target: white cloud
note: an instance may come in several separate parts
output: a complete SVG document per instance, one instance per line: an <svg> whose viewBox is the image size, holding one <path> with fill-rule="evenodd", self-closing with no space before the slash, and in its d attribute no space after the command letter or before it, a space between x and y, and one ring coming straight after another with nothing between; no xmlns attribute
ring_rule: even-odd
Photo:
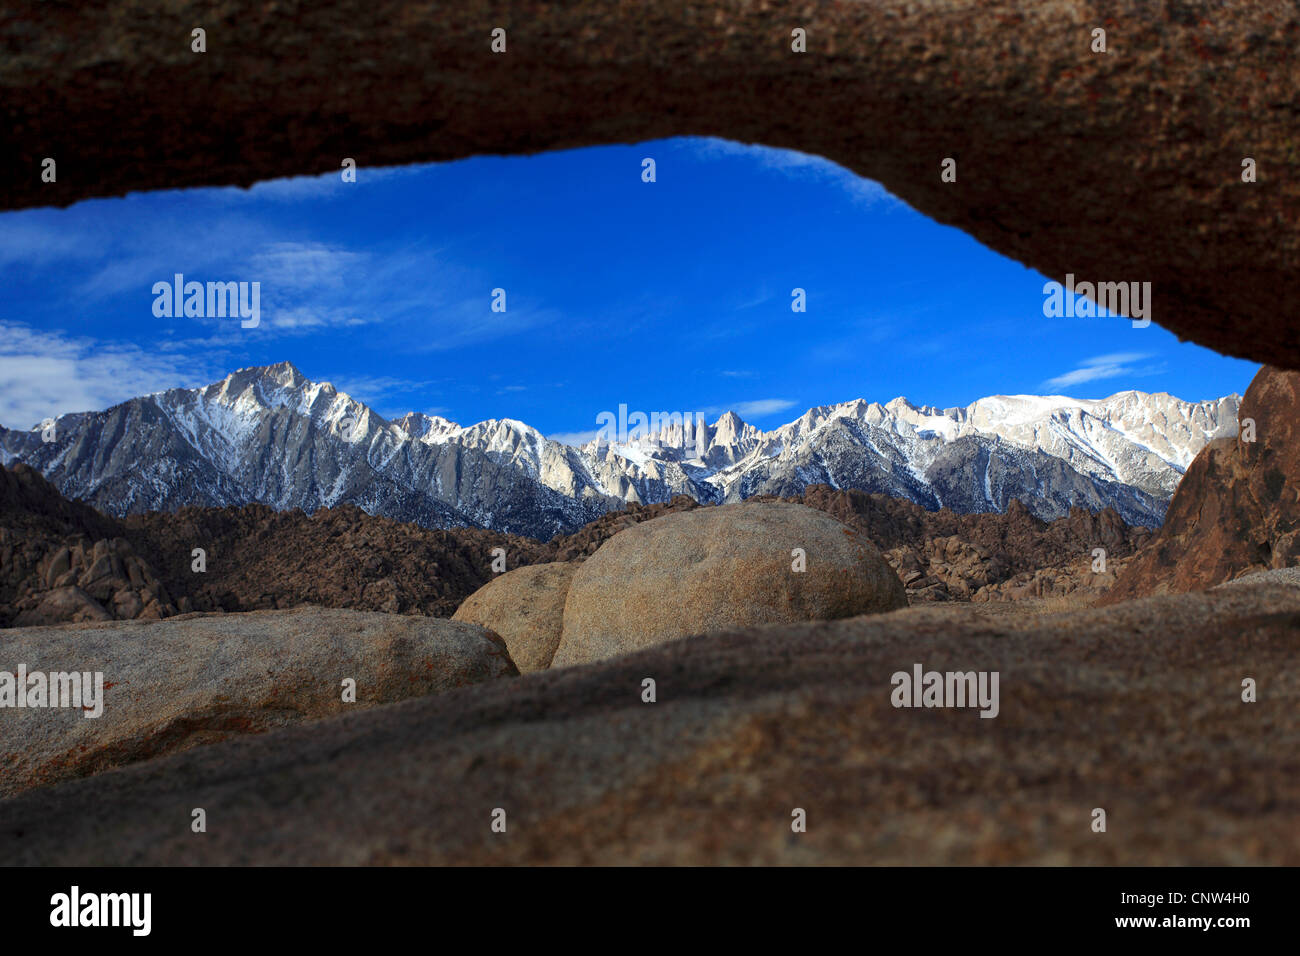
<svg viewBox="0 0 1300 956"><path fill-rule="evenodd" d="M1143 353L1114 353L1085 359L1076 369L1046 380L1043 384L1049 390L1066 388L1090 382L1118 377L1126 375L1133 376L1154 374L1162 370L1164 366L1156 365L1138 366L1134 364L1152 357Z"/></svg>
<svg viewBox="0 0 1300 956"><path fill-rule="evenodd" d="M879 204L894 205L902 203L877 182L865 178L826 158L793 150L775 148L756 144L746 144L718 138L708 137L700 139L696 154L705 159L736 156L750 159L759 167L790 178L824 182L841 188L856 202L868 206Z"/></svg>
<svg viewBox="0 0 1300 956"><path fill-rule="evenodd" d="M377 319L364 319L340 310L326 310L302 308L274 310L269 326L275 331L292 332L305 332L314 331L324 328L355 327L371 324Z"/></svg>
<svg viewBox="0 0 1300 956"><path fill-rule="evenodd" d="M345 183L341 176L342 168L340 159L340 170L312 176L299 176L260 181L248 188L236 187L217 187L211 190L222 198L234 201L255 200L278 202L298 202L347 197L347 191L395 178L422 172L442 164L421 164L372 168L358 165L356 183Z"/></svg>
<svg viewBox="0 0 1300 956"><path fill-rule="evenodd" d="M37 330L15 323L0 322L0 423L10 428L27 429L50 417L72 412L103 410L130 398L188 384L197 385L220 378L186 358L125 343L104 343L88 338L71 338L60 333Z"/></svg>
<svg viewBox="0 0 1300 956"><path fill-rule="evenodd" d="M21 263L32 267L70 259L96 259L102 255L102 243L94 236L81 231L52 227L22 214L5 216L0 222L0 267Z"/></svg>
<svg viewBox="0 0 1300 956"><path fill-rule="evenodd" d="M339 288L343 286L346 273L365 267L367 256L362 253L331 247L320 243L273 242L258 252L249 263L249 271L266 287L318 290L324 288Z"/></svg>
<svg viewBox="0 0 1300 956"><path fill-rule="evenodd" d="M1097 356L1085 360L1082 364L1086 366L1095 365L1125 365L1144 360L1152 356L1145 353L1113 353L1105 355Z"/></svg>

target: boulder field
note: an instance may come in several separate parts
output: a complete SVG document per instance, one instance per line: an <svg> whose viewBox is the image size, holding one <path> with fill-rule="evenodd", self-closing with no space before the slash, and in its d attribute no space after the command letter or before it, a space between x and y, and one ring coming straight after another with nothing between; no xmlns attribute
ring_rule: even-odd
<svg viewBox="0 0 1300 956"><path fill-rule="evenodd" d="M367 514L355 506L341 505L308 515L298 510L278 512L265 505L193 507L114 518L64 496L36 470L19 462L0 470L0 628L118 619L157 619L194 611L243 611L285 609L306 605L446 617L486 583L500 579L492 555L504 548L511 569L546 562L583 562L613 536L646 521L702 507L685 494L650 506L631 502L550 543L475 528L431 529ZM757 496L749 501L784 501L822 510L872 541L906 584L909 601L996 600L1059 596L1086 597L1108 584L1108 577L1071 569L1101 545L1115 567L1150 537L1151 529L1128 525L1110 509L1093 514L1080 507L1049 523L1036 518L1015 498L1004 513L958 514L946 509L931 513L915 503L881 494L811 485L796 497ZM192 551L198 541L205 546L205 572L195 573Z"/></svg>
<svg viewBox="0 0 1300 956"><path fill-rule="evenodd" d="M465 598L492 578L491 557L494 548L505 549L512 567L552 559L556 547L528 538L472 528L432 529L367 514L353 505L323 508L310 515L298 510L278 512L263 504L221 507L192 507L113 518L66 496L31 466L18 462L0 469L0 627L131 619L154 620L192 611L246 611L284 609L306 605L448 617ZM192 549L203 546L204 570L197 573Z"/></svg>

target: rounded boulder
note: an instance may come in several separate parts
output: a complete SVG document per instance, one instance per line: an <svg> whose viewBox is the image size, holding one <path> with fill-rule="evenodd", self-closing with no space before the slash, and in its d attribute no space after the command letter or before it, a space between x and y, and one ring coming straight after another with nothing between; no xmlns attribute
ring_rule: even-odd
<svg viewBox="0 0 1300 956"><path fill-rule="evenodd" d="M505 641L511 657L522 674L548 668L559 644L567 592L578 564L557 562L519 567L494 579L470 595L455 612L452 619L476 624L494 631Z"/></svg>
<svg viewBox="0 0 1300 956"><path fill-rule="evenodd" d="M747 502L679 512L636 525L612 537L578 568L567 593L561 638L552 666L589 663L646 648L679 637L757 625L843 618L907 607L903 583L871 542L861 534L821 511L798 504L778 502Z"/></svg>

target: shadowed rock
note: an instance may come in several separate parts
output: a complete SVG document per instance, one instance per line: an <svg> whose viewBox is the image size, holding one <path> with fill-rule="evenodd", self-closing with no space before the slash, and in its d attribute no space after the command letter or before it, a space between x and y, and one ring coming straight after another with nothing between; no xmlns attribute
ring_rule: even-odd
<svg viewBox="0 0 1300 956"><path fill-rule="evenodd" d="M1151 539L1152 529L1128 525L1110 508L1096 513L1073 507L1068 515L1046 524L1031 514L1019 500L1013 498L1004 513L956 514L946 508L932 513L914 503L881 495L811 484L799 498L789 499L823 510L865 535L882 551L907 588L910 602L945 600L993 601L1072 594L1087 601L1114 582L1113 574L1134 551ZM1097 547L1104 548L1111 570L1097 574L1091 570Z"/></svg>
<svg viewBox="0 0 1300 956"><path fill-rule="evenodd" d="M75 586L64 586L44 593L36 606L17 615L14 622L17 627L50 625L67 622L75 623L112 620L113 616L87 592ZM137 614L123 614L124 619L134 619Z"/></svg>
<svg viewBox="0 0 1300 956"><path fill-rule="evenodd" d="M89 719L80 708L0 709L0 796L238 735L517 674L501 639L475 624L324 608L205 617L191 616L153 623L128 622L8 630L0 641L0 671L54 672L103 673L102 715ZM343 680L356 681L356 704L343 703Z"/></svg>
<svg viewBox="0 0 1300 956"><path fill-rule="evenodd" d="M79 501L68 500L34 468L20 462L0 469L0 626L36 626L75 622L120 619L157 619L177 613L178 608L144 554L156 559L156 549L131 544L124 536L121 524Z"/></svg>
<svg viewBox="0 0 1300 956"><path fill-rule="evenodd" d="M68 499L31 466L19 462L0 470L0 626L33 626L106 619L157 619L191 611L243 611L284 609L308 605L449 617L464 598L490 580L492 549L505 548L511 567L552 559L556 547L528 538L472 528L433 529L371 515L350 504L321 509L310 516L297 509L278 512L263 504L217 508L186 507L174 512L152 512L119 519L101 514L84 502ZM192 548L203 546L207 566L203 574L193 571Z"/></svg>
<svg viewBox="0 0 1300 956"><path fill-rule="evenodd" d="M817 509L783 502L752 502L677 512L629 527L604 543L574 574L564 610L563 633L552 665L561 666L592 662L647 647L676 637L770 623L836 619L907 606L902 582L867 538Z"/></svg>

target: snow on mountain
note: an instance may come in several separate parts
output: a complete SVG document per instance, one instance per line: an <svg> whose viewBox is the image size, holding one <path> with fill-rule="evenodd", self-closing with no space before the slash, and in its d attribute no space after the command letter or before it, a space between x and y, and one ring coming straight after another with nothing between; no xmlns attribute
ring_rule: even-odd
<svg viewBox="0 0 1300 956"><path fill-rule="evenodd" d="M1129 484L1156 495L1170 496L1193 457L1211 439L1236 434L1239 395L1191 404L1164 393L1152 394L1126 390L1101 400L1080 400L1057 396L997 396L981 399L964 408L941 410L914 406L900 397L887 406L894 418L911 425L919 432L931 432L950 441L968 435L996 436L1023 447L1036 449L1061 458L1083 474Z"/></svg>
<svg viewBox="0 0 1300 956"><path fill-rule="evenodd" d="M1205 442L1235 432L1238 396L1191 404L1162 393L1123 392L1097 401L1052 396L991 396L963 408L939 409L897 398L884 405L861 400L814 408L782 427L763 432L729 411L711 425L675 424L658 433L619 443L597 438L578 448L549 439L524 422L504 418L463 426L441 417L411 412L391 422L328 383L315 383L285 363L236 371L219 382L197 389L175 389L137 398L105 411L61 416L54 442L42 442L40 431L0 430L0 456L33 464L69 497L81 498L112 514L195 505L262 503L281 509L355 504L368 511L436 527L475 525L543 537L570 530L626 501L656 502L683 492L705 502L737 501L755 494L796 495L813 482L880 492L959 511L1003 510L1014 496L1046 520L1065 514L1071 506L1114 507L1131 523L1158 524L1184 470Z"/></svg>
<svg viewBox="0 0 1300 956"><path fill-rule="evenodd" d="M63 493L116 515L149 510L173 510L188 505L238 505L259 502L280 510L299 508L309 512L347 502L370 512L433 527L482 526L544 538L583 524L607 510L612 501L580 499L549 489L520 470L464 443L412 440L409 432L326 383L312 383L288 362L268 367L241 369L217 383L197 389L176 389L134 399L105 411L62 416L55 423L55 442L42 442L41 431L0 431L0 445L8 456L26 461L47 476ZM429 420L425 433L449 424Z"/></svg>

